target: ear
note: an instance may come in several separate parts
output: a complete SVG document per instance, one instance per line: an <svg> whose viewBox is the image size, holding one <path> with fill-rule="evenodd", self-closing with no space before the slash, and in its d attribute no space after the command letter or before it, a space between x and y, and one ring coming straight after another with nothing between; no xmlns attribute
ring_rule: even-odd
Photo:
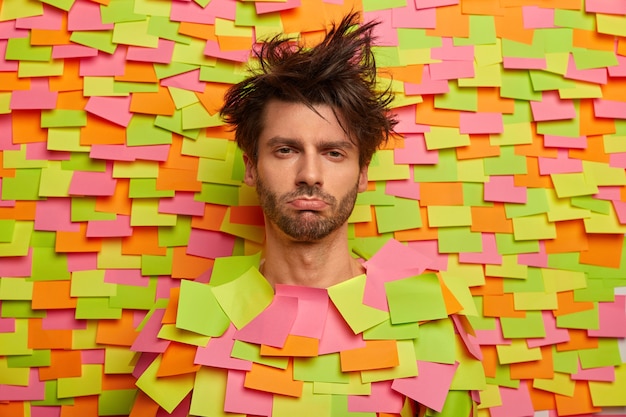
<svg viewBox="0 0 626 417"><path fill-rule="evenodd" d="M254 161L247 154L243 154L243 159L245 166L244 183L251 187L255 187L256 185L257 176L256 165Z"/></svg>
<svg viewBox="0 0 626 417"><path fill-rule="evenodd" d="M359 173L358 182L358 192L362 192L366 191L368 184L368 170L369 164L364 164L360 169Z"/></svg>

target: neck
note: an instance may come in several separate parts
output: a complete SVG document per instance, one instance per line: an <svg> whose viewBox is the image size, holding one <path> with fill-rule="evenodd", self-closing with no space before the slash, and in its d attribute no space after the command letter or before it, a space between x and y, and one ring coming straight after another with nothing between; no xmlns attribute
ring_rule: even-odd
<svg viewBox="0 0 626 417"><path fill-rule="evenodd" d="M297 242L285 236L280 232L268 230L266 238L265 257L261 267L261 271L271 285L282 284L325 288L346 280L363 273L364 269L359 262L350 255L347 238L347 224L320 241L310 242Z"/></svg>

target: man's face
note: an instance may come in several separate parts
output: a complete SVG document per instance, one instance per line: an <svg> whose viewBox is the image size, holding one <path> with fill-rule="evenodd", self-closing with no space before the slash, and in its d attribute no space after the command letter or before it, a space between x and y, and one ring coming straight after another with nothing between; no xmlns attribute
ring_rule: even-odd
<svg viewBox="0 0 626 417"><path fill-rule="evenodd" d="M358 149L348 138L330 107L325 105L314 106L317 113L303 104L273 100L267 104L264 117L264 128L259 137L256 165L250 158L246 157L246 170L245 181L247 185L256 187L258 198L265 215L267 228L274 228L297 241L308 242L319 241L335 231L346 227L347 220L353 209L357 194L367 188L367 166L360 167Z"/></svg>

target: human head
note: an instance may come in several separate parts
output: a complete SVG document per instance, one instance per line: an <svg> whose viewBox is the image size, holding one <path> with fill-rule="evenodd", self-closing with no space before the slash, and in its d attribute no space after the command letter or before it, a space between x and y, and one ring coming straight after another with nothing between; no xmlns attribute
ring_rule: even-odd
<svg viewBox="0 0 626 417"><path fill-rule="evenodd" d="M311 48L295 45L292 40L279 35L262 44L255 53L259 61L258 68L252 71L250 77L230 88L225 97L225 102L220 113L225 122L235 128L235 141L252 162L256 164L256 155L259 133L263 130L266 104L273 99L304 104L311 108L319 104L329 105L337 114L337 118L343 122L343 129L359 149L359 161L362 167L368 165L373 154L380 145L387 140L397 122L390 116L388 107L393 98L389 89L380 92L377 87L375 58L372 50L373 36L372 32L377 23L371 22L359 25L359 13L350 13L338 24L333 24L321 43Z"/></svg>

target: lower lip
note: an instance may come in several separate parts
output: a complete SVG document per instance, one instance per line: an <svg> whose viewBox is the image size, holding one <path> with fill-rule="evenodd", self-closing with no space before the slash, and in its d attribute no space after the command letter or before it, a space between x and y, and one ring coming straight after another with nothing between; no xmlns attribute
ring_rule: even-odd
<svg viewBox="0 0 626 417"><path fill-rule="evenodd" d="M327 207L327 203L321 200L313 200L299 199L291 202L291 205L295 208L301 210L322 210Z"/></svg>

